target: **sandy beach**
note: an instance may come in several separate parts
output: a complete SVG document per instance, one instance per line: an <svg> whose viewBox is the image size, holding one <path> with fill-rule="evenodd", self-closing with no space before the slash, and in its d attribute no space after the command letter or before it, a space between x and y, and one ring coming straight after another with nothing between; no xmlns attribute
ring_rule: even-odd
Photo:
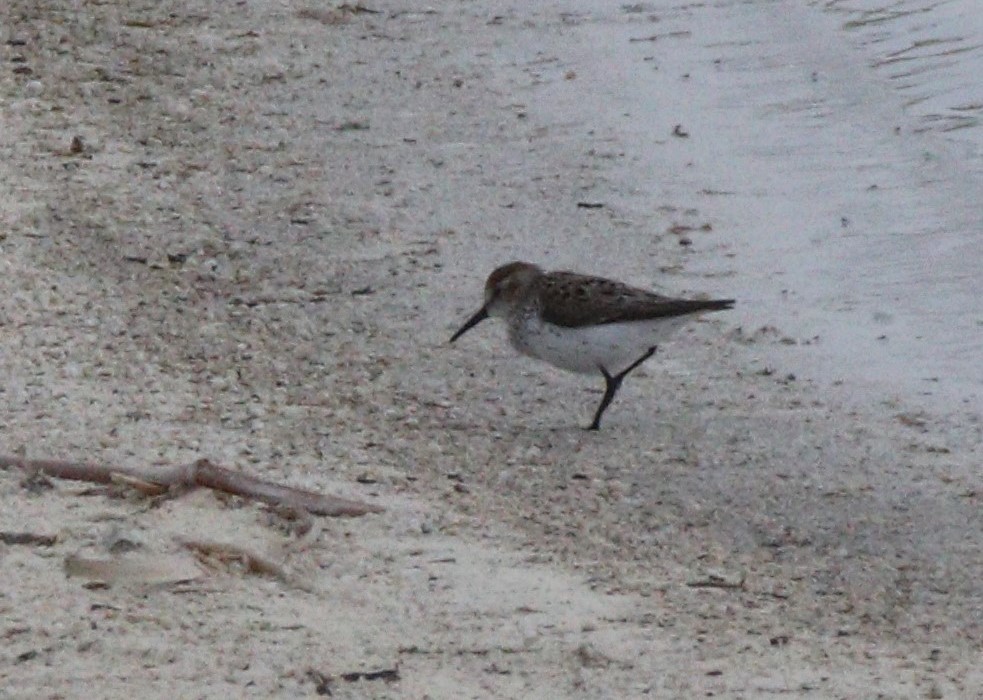
<svg viewBox="0 0 983 700"><path fill-rule="evenodd" d="M384 513L298 522L274 508L204 490L147 498L122 485L107 487L0 470L0 698L636 698L983 698L983 320L977 307L983 179L972 98L942 119L943 91L913 105L871 52L881 46L834 3L673 4L380 2L335 5L300 1L70 3L9 0L0 12L0 454L148 467L209 460L265 479L382 506ZM584 431L604 384L515 356L499 323L483 324L451 346L448 337L478 306L487 272L512 259L610 276L675 295L736 297L738 307L691 324L625 383L598 434ZM276 564L270 571L189 551L188 540L219 543ZM86 561L112 564L115 577L92 575Z"/></svg>

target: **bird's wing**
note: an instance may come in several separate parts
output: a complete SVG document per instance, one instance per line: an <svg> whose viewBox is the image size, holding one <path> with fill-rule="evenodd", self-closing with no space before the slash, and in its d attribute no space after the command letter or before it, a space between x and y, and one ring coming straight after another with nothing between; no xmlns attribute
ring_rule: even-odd
<svg viewBox="0 0 983 700"><path fill-rule="evenodd" d="M559 326L569 327L656 319L683 315L704 311L724 309L733 305L733 300L688 300L668 297L608 279L569 272L555 272L543 277L539 284L539 296L544 320Z"/></svg>

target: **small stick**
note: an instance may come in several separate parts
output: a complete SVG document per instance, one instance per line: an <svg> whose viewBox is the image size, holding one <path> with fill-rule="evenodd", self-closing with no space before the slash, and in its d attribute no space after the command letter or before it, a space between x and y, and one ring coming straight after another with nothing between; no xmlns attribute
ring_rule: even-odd
<svg viewBox="0 0 983 700"><path fill-rule="evenodd" d="M732 589L739 589L743 590L745 585L745 578L743 577L738 582L728 581L720 576L710 575L707 579L696 581L687 582L686 585L692 588L709 588Z"/></svg>
<svg viewBox="0 0 983 700"><path fill-rule="evenodd" d="M31 460L9 455L0 455L0 468L15 467L30 473L40 473L50 477L104 484L130 480L141 482L144 488L151 484L166 489L204 487L258 501L277 507L281 506L307 512L313 515L354 517L384 511L380 506L286 486L253 477L241 472L218 466L206 459L200 459L190 464L154 469L123 468L101 464L56 460Z"/></svg>
<svg viewBox="0 0 983 700"><path fill-rule="evenodd" d="M248 573L263 575L286 581L289 578L284 568L269 559L234 544L202 541L181 538L177 541L184 547L191 550L204 557L218 559L224 563L237 562L243 565Z"/></svg>
<svg viewBox="0 0 983 700"><path fill-rule="evenodd" d="M48 547L53 546L57 540L56 536L40 534L28 532L5 532L0 532L0 543L11 545L32 545Z"/></svg>
<svg viewBox="0 0 983 700"><path fill-rule="evenodd" d="M194 552L202 563L208 565L210 560L216 560L226 565L238 563L244 567L246 573L270 577L297 588L309 592L314 590L313 584L289 573L286 568L268 558L235 544L178 538L178 542L184 547Z"/></svg>

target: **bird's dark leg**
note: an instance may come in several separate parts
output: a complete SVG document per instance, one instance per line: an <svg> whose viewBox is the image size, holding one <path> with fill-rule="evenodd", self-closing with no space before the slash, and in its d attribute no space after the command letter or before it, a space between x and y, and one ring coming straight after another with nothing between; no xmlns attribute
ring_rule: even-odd
<svg viewBox="0 0 983 700"><path fill-rule="evenodd" d="M617 375L612 375L603 367L599 368L605 379L606 383L606 388L600 404L595 413L592 423L588 426L587 430L599 430L601 417L613 399L619 389L624 378L632 371L655 354L657 347L653 346L637 360Z"/></svg>

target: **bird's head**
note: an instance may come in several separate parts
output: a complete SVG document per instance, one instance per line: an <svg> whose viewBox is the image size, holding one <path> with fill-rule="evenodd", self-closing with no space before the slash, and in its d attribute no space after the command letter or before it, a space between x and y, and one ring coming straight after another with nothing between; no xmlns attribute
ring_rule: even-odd
<svg viewBox="0 0 983 700"><path fill-rule="evenodd" d="M491 317L504 317L524 299L531 288L544 273L539 267L530 263L515 261L499 267L490 274L486 281L484 291L484 304L452 337L450 342L453 342L466 332L485 319Z"/></svg>

